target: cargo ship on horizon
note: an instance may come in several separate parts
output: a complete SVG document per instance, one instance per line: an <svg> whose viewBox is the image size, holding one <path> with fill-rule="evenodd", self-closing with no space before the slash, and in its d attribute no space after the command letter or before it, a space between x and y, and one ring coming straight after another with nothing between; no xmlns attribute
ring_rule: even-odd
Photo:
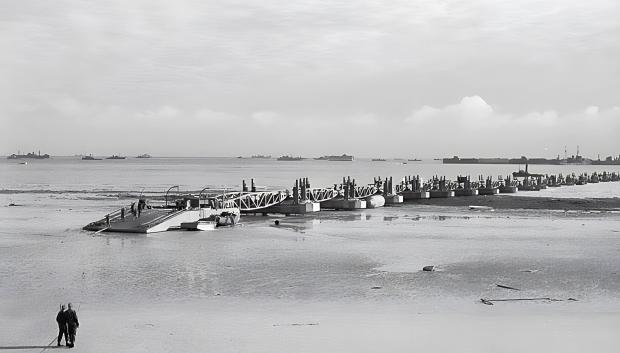
<svg viewBox="0 0 620 353"><path fill-rule="evenodd" d="M93 155L91 154L87 156L84 156L80 159L85 160L101 160L101 158L97 158L93 157Z"/></svg>
<svg viewBox="0 0 620 353"><path fill-rule="evenodd" d="M616 156L618 157L607 156L605 160L600 160L600 156L597 160L593 160L592 162L592 165L620 165L620 155Z"/></svg>
<svg viewBox="0 0 620 353"><path fill-rule="evenodd" d="M539 158L527 158L526 156L522 156L519 158L459 158L458 156L454 156L451 158L443 158L442 161L445 164L528 164L551 165L620 165L620 155L617 157L608 156L605 160L601 160L600 155L596 161L582 156L579 153L579 147L577 144L576 154L569 156L565 145L564 152L564 157L562 160L559 155L555 159Z"/></svg>
<svg viewBox="0 0 620 353"><path fill-rule="evenodd" d="M279 161L300 161L305 159L300 156L296 157L294 157L290 155L285 155L278 158L276 159Z"/></svg>
<svg viewBox="0 0 620 353"><path fill-rule="evenodd" d="M603 160L592 160L579 155L575 155L561 160L559 157L553 159L541 158L530 158L523 156L519 158L459 158L458 156L454 156L451 158L443 158L442 160L443 164L517 164L552 165L620 165L620 157L614 158L610 156Z"/></svg>
<svg viewBox="0 0 620 353"><path fill-rule="evenodd" d="M319 160L336 161L353 161L354 159L355 158L351 155L343 154L339 156L335 155L326 155L321 157L315 158L315 160Z"/></svg>
<svg viewBox="0 0 620 353"><path fill-rule="evenodd" d="M21 152L19 150L18 153L7 156L7 159L49 159L50 155L48 154L44 154L42 156L39 150L37 155L33 152L28 153L24 155L24 154L19 153Z"/></svg>
<svg viewBox="0 0 620 353"><path fill-rule="evenodd" d="M116 160L126 159L126 157L118 155L113 155L109 157L105 157L107 158L105 159Z"/></svg>

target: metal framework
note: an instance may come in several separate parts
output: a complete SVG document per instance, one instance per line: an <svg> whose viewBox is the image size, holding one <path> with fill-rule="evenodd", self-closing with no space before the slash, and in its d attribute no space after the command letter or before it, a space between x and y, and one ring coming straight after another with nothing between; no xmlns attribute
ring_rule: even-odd
<svg viewBox="0 0 620 353"><path fill-rule="evenodd" d="M395 194L399 194L406 190L406 185L405 185L402 183L394 185L394 192Z"/></svg>
<svg viewBox="0 0 620 353"><path fill-rule="evenodd" d="M332 188L311 188L306 190L306 199L312 202L321 202L329 200L334 198L338 196L338 191Z"/></svg>
<svg viewBox="0 0 620 353"><path fill-rule="evenodd" d="M361 199L374 195L378 192L378 188L374 185L368 185L366 186L355 186L353 189L353 195L349 195L349 199ZM344 195L344 193L341 194Z"/></svg>
<svg viewBox="0 0 620 353"><path fill-rule="evenodd" d="M234 207L238 208L242 211L250 211L263 209L280 203L287 198L287 192L281 191L246 192L229 192L215 196L214 199L227 207Z"/></svg>

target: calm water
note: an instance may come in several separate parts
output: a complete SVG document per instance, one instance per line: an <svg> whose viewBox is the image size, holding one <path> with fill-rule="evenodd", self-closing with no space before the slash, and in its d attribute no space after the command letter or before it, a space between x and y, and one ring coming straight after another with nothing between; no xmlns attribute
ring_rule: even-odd
<svg viewBox="0 0 620 353"><path fill-rule="evenodd" d="M338 183L344 175L356 178L358 184L371 183L374 176L393 177L397 180L407 175L419 175L426 179L435 175L444 175L453 180L458 175L470 175L474 178L479 175L491 176L506 175L518 169L518 165L445 165L437 161L409 162L405 164L401 161L374 162L366 160L358 160L351 162L335 162L310 160L295 162L270 160L224 158L164 158L88 161L73 157L58 157L48 160L31 160L26 166L11 160L0 160L0 192L13 195L15 191L58 192L121 192L130 191L161 192L173 185L179 185L182 190L198 190L207 187L239 189L242 179L255 178L257 186L272 189L291 188L296 178L309 177L312 186L325 187ZM620 183L602 183L578 188L564 188L529 194L581 197L611 197L620 195ZM603 170L620 172L620 166L532 166L529 171L537 173L590 173Z"/></svg>

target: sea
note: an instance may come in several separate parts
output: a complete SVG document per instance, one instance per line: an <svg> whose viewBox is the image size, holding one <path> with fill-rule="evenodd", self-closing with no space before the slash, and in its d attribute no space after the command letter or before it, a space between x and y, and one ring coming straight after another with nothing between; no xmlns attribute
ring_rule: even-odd
<svg viewBox="0 0 620 353"><path fill-rule="evenodd" d="M376 161L361 159L349 162L319 161L311 159L300 161L278 161L274 159L204 158L128 158L124 160L82 160L78 157L56 157L43 160L27 160L27 165L15 160L0 160L0 195L17 200L16 195L30 194L49 195L69 194L79 197L102 196L131 192L164 193L171 186L179 186L181 190L194 191L205 188L239 190L243 179L248 183L253 178L259 189L272 190L291 189L297 178L309 178L312 187L330 187L341 182L343 177L351 177L360 185L372 183L374 177L394 177L395 183L407 176L418 176L427 179L437 176L444 176L454 181L458 175L470 175L473 181L480 176L497 178L506 176L525 167L517 165L487 165L443 164L437 160L416 162L400 160ZM618 183L601 183L579 188L560 188L527 194L530 196L547 196L585 198L618 196ZM538 165L529 167L530 173L551 174L590 173L603 171L620 172L620 166L568 165Z"/></svg>

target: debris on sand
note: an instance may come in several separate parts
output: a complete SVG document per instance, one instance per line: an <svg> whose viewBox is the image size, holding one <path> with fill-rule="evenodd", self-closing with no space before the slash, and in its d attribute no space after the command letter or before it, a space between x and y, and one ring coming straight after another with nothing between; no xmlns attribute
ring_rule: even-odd
<svg viewBox="0 0 620 353"><path fill-rule="evenodd" d="M494 209L492 207L488 206L483 206L469 205L469 209L471 210L486 211L494 211Z"/></svg>
<svg viewBox="0 0 620 353"><path fill-rule="evenodd" d="M565 300L546 297L540 297L536 298L517 298L495 299L491 299L481 298L480 300L483 304L490 305L494 305L493 302L498 302L519 301L547 301L554 302L559 301L563 301ZM569 298L568 301L577 301L573 298Z"/></svg>
<svg viewBox="0 0 620 353"><path fill-rule="evenodd" d="M508 286L500 284L496 284L497 287L507 289L519 291L520 289L513 287Z"/></svg>
<svg viewBox="0 0 620 353"><path fill-rule="evenodd" d="M427 265L429 266L424 266L422 270L428 272L436 271L435 270L435 266L431 265Z"/></svg>

